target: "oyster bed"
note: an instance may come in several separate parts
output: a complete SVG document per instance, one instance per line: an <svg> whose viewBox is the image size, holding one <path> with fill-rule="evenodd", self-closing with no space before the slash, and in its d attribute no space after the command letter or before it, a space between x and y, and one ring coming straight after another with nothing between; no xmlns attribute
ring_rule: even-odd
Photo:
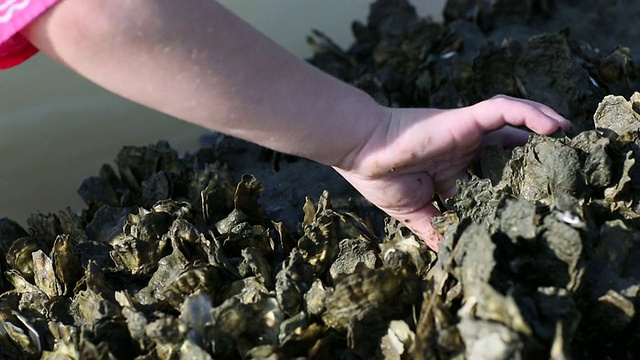
<svg viewBox="0 0 640 360"><path fill-rule="evenodd" d="M640 321L635 311L640 302L640 167L640 98L637 71L628 47L603 52L565 31L550 30L578 8L569 1L448 1L443 24L419 17L405 0L387 0L374 3L367 24L353 24L356 41L348 50L341 49L318 31L309 40L316 52L310 63L371 93L379 102L392 106L458 107L468 105L500 93L543 101L574 121L572 133L545 137L533 135L529 143L512 151L488 147L457 195L446 201L450 209L433 222L446 236L438 257L403 227L367 207L355 193L338 186L334 202L329 192L299 201L296 215L287 210L295 200L285 196L268 171L242 176L259 151L249 145L249 153L234 153L233 148L246 146L223 136L214 146L181 156L163 142L146 147L126 147L116 156L116 170L105 164L98 175L85 180L78 191L88 205L80 215L69 211L31 216L26 230L10 219L0 219L0 358L88 359L331 358L449 359L574 358L632 358L640 352ZM318 166L301 159L294 163L274 160L283 177L293 168L313 169L308 176L326 176ZM593 13L632 7L630 0L593 4ZM288 186L310 189L296 177Z"/></svg>

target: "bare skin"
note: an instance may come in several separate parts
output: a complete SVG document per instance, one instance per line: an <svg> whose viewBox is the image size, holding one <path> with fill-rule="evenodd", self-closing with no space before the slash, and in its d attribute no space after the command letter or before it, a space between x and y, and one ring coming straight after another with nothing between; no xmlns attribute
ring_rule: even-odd
<svg viewBox="0 0 640 360"><path fill-rule="evenodd" d="M429 220L439 212L430 204L433 196L447 197L455 193L455 180L464 176L464 170L486 142L510 145L526 142L526 133L504 125L525 126L543 135L571 127L569 122L545 105L519 99L499 97L466 108L451 110L425 109L391 109L379 105L365 93L319 71L285 50L212 0L192 0L185 2L170 0L62 0L24 29L23 34L45 53L101 86L131 100L179 118L283 152L308 158L333 167L371 202L412 229L432 248L436 250L441 236L433 231Z"/></svg>
<svg viewBox="0 0 640 360"><path fill-rule="evenodd" d="M541 134L550 134L561 126L567 131L570 124L547 106L535 102L499 96L470 107L452 110L422 109L403 109L392 112L393 117L389 128L382 129L370 139L351 164L345 169L335 169L370 201L391 216L401 221L422 238L432 249L437 250L441 235L433 230L430 219L440 213L432 204L434 194L445 200L456 193L456 180L466 178L465 171L484 144L494 144L509 146L523 144L528 139L528 132L504 126L506 125L525 126Z"/></svg>

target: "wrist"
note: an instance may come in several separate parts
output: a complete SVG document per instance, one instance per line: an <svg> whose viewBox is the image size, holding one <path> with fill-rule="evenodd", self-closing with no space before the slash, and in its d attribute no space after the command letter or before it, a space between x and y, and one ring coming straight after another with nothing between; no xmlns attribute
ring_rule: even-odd
<svg viewBox="0 0 640 360"><path fill-rule="evenodd" d="M371 169L376 162L376 155L387 151L389 143L393 138L392 134L395 122L394 119L394 109L376 104L376 108L371 110L371 115L366 123L367 127L362 127L367 129L361 137L355 138L353 144L345 154L336 164L332 164L333 167L342 171L363 173L361 174L366 175L366 169Z"/></svg>
<svg viewBox="0 0 640 360"><path fill-rule="evenodd" d="M338 169L349 171L359 167L366 156L372 148L378 148L385 140L392 122L392 109L378 104L373 99L369 97L370 103L367 103L355 112L354 121L348 126L334 129L336 133L336 139L347 139L344 143L337 145L341 150L340 154L332 161L326 163L326 164Z"/></svg>

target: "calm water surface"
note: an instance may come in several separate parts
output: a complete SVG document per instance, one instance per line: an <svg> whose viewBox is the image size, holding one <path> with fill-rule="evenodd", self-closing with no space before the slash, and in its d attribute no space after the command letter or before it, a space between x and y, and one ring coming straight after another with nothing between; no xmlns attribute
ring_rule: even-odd
<svg viewBox="0 0 640 360"><path fill-rule="evenodd" d="M0 217L9 217L24 224L29 214L36 212L55 212L68 206L78 211L85 206L75 191L83 179L97 174L102 163L110 163L123 145L145 145L165 138L179 151L197 150L198 139L206 130L145 108L110 94L43 56L39 55L21 66L0 73ZM311 28L320 29L345 47L352 41L349 30L352 19L365 19L371 1L357 0L224 0L223 3L249 22L299 56L306 57L310 54L304 40ZM420 1L413 1L420 14L438 17L445 0Z"/></svg>

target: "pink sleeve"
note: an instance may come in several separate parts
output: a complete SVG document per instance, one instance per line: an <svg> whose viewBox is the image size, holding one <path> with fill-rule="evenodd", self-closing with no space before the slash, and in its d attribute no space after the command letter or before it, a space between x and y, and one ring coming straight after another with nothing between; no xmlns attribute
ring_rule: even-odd
<svg viewBox="0 0 640 360"><path fill-rule="evenodd" d="M0 0L0 69L5 69L16 65L24 61L32 56L38 51L32 44L19 34L19 31L47 9L60 0Z"/></svg>

